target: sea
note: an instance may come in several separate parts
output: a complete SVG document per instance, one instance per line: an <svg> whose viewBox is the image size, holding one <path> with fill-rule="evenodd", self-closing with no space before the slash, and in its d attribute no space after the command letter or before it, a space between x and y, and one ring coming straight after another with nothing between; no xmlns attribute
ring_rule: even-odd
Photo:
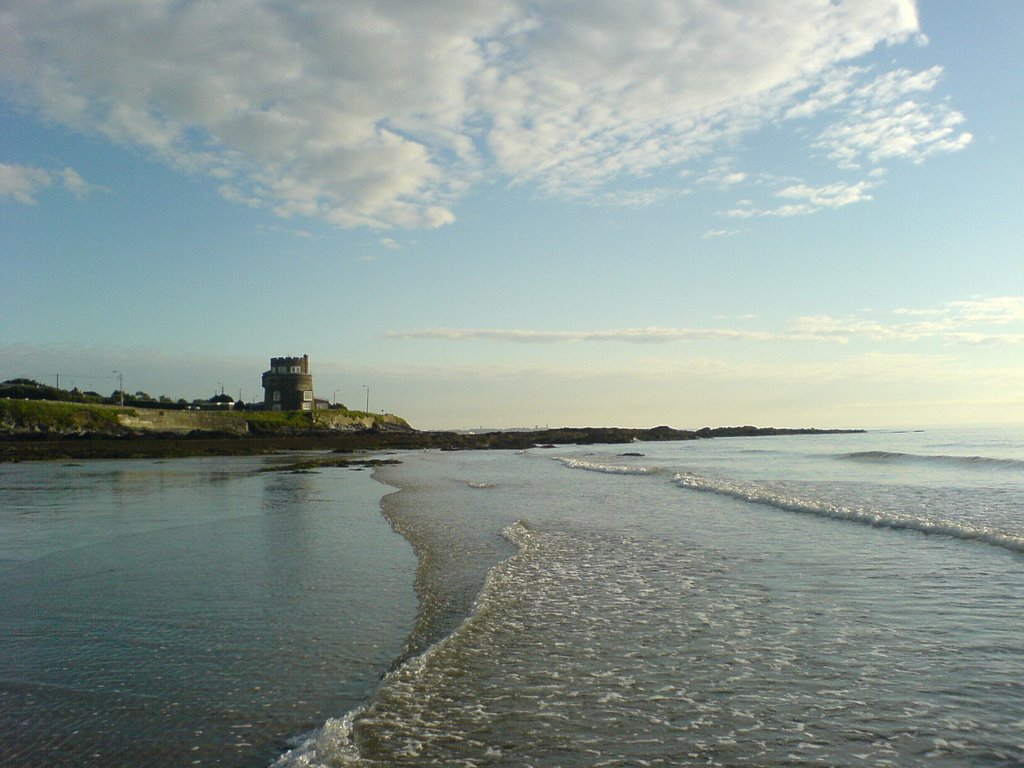
<svg viewBox="0 0 1024 768"><path fill-rule="evenodd" d="M21 766L565 766L1024 766L1024 426L733 438L617 445L537 447L521 451L396 451L397 464L376 468L275 469L286 457L24 463L0 466L0 765Z"/></svg>

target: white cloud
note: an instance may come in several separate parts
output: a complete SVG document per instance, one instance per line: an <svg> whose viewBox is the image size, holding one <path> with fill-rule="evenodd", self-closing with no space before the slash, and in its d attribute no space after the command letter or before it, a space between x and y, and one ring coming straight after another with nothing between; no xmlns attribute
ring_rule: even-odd
<svg viewBox="0 0 1024 768"><path fill-rule="evenodd" d="M1003 325L1015 322L1024 322L1024 296L1007 296L1006 297L980 298L949 302L945 307L945 311L963 322L974 323L985 323Z"/></svg>
<svg viewBox="0 0 1024 768"><path fill-rule="evenodd" d="M866 182L860 182L852 185L843 183L838 183L816 188L801 184L794 185L786 188L778 193L779 197L803 200L816 207L823 208L833 208L842 207L853 203L871 199L867 192L874 186Z"/></svg>
<svg viewBox="0 0 1024 768"><path fill-rule="evenodd" d="M80 200L90 193L97 191L108 191L104 187L88 183L76 171L69 167L57 172L50 171L42 168L13 164L0 164L0 201L8 199L18 203L32 205L38 202L37 195L44 190L55 185L59 186Z"/></svg>
<svg viewBox="0 0 1024 768"><path fill-rule="evenodd" d="M785 111L784 117L790 119L798 119L812 117L826 110L835 108L847 100L851 92L855 89L858 79L864 75L866 70L861 67L837 67L825 76L817 89Z"/></svg>
<svg viewBox="0 0 1024 768"><path fill-rule="evenodd" d="M827 315L798 317L783 331L754 330L727 328L662 328L658 327L589 331L542 331L523 329L473 329L437 328L388 332L386 337L396 340L422 340L508 342L536 344L583 342L611 342L635 344L717 341L756 342L828 342L844 344L860 339L881 342L911 342L935 340L945 343L1012 345L1024 343L1024 298L1011 296L954 301L938 307L918 309L899 308L891 313L898 318L909 316L928 318L905 321L882 317L834 317Z"/></svg>
<svg viewBox="0 0 1024 768"><path fill-rule="evenodd" d="M701 235L702 239L709 240L733 236L738 234L738 230L726 229L715 229L706 231Z"/></svg>
<svg viewBox="0 0 1024 768"><path fill-rule="evenodd" d="M743 0L738 4L603 0L572 4L511 0L441 0L429 3L387 4L366 0L272 4L250 0L67 3L60 0L13 0L0 18L0 69L12 95L53 121L127 145L142 147L172 166L216 179L224 197L290 217L314 217L342 227L436 227L454 221L453 205L475 182L497 178L531 185L551 196L646 205L674 193L645 181L657 171L705 163L754 131L789 118L837 112L835 123L817 138L818 146L843 165L900 157L918 162L937 152L959 150L970 138L957 128L964 118L948 106L926 104L940 71L882 73L866 83L867 70L851 63L880 45L904 43L920 34L914 0L788 0ZM717 182L727 186L750 182L747 174L720 171ZM32 201L36 186L18 194Z"/></svg>
<svg viewBox="0 0 1024 768"><path fill-rule="evenodd" d="M689 194L691 190L684 188L676 189L661 187L653 187L637 190L615 190L591 196L591 203L595 205L624 208L643 208L663 202L669 199L683 196Z"/></svg>
<svg viewBox="0 0 1024 768"><path fill-rule="evenodd" d="M95 192L109 192L110 190L106 187L88 182L79 174L73 169L66 166L63 170L56 174L60 180L61 186L78 200L82 200L88 195Z"/></svg>

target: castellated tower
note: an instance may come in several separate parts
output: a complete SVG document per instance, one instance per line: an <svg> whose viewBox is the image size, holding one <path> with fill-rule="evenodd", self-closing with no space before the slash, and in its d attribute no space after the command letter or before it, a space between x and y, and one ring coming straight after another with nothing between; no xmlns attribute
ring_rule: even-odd
<svg viewBox="0 0 1024 768"><path fill-rule="evenodd" d="M262 385L265 390L265 410L284 411L305 410L310 412L314 407L313 379L310 372L308 354L301 357L275 357L270 359L270 369L262 374Z"/></svg>

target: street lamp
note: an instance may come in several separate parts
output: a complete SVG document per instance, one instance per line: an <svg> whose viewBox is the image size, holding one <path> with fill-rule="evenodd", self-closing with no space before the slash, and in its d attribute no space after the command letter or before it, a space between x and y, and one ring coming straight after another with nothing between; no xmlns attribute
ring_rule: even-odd
<svg viewBox="0 0 1024 768"><path fill-rule="evenodd" d="M369 385L364 384L363 386L366 391L366 405L365 409L367 413L369 413L370 391Z"/></svg>
<svg viewBox="0 0 1024 768"><path fill-rule="evenodd" d="M118 391L119 393L119 403L122 408L124 404L123 374L119 371L116 370L111 373L117 374L119 383Z"/></svg>

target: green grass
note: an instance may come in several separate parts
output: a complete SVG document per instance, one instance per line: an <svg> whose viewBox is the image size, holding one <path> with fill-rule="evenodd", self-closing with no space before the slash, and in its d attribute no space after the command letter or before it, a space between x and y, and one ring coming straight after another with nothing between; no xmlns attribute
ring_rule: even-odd
<svg viewBox="0 0 1024 768"><path fill-rule="evenodd" d="M313 423L311 412L295 411L260 411L244 412L229 412L229 417L236 418L248 422L257 428L271 430L275 428L309 428Z"/></svg>
<svg viewBox="0 0 1024 768"><path fill-rule="evenodd" d="M28 428L38 427L59 430L90 429L109 429L118 427L118 413L133 414L133 410L103 406L49 401L0 399L0 422L5 422L15 427Z"/></svg>

